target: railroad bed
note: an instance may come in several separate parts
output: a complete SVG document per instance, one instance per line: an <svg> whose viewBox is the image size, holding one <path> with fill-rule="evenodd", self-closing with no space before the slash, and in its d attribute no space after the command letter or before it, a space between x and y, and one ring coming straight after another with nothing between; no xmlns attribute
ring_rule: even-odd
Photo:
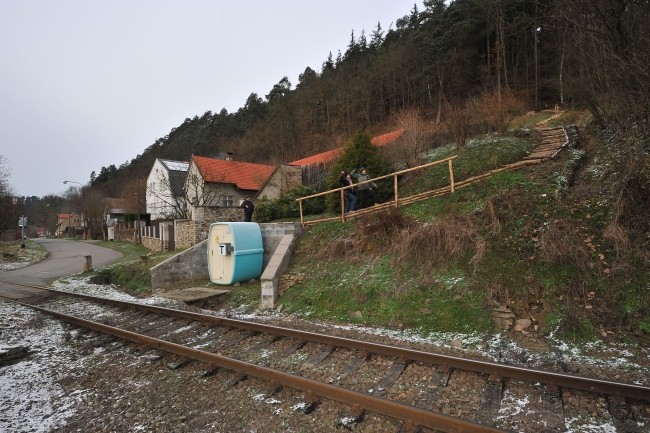
<svg viewBox="0 0 650 433"><path fill-rule="evenodd" d="M631 383L619 383L614 380L618 372L598 371L599 377L582 377L565 373L569 367L563 362L546 366L544 371L405 348L219 317L213 315L49 291L52 295L30 303L30 307L75 325L107 334L100 344L107 346L118 344L115 337L148 347L146 356L175 371L187 371L188 377L201 377L210 387L210 380L225 382L234 389L246 380L259 382L264 399L282 396L298 403L303 416L315 416L336 406L340 424L329 427L364 431L446 431L461 432L520 431L522 425L531 425L531 416L548 431L567 431L567 426L579 422L614 425L617 431L634 432L648 431L649 421L650 387ZM528 401L526 412L520 412L518 402ZM610 379L601 378L609 373Z"/></svg>

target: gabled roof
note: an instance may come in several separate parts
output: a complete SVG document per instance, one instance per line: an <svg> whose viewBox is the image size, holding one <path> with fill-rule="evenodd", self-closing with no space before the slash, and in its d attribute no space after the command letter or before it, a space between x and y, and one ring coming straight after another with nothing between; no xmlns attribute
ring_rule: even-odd
<svg viewBox="0 0 650 433"><path fill-rule="evenodd" d="M164 187L169 187L171 195L174 197L180 197L184 195L184 183L189 166L189 162L185 161L180 161L157 158L157 159L167 173L166 180L158 176L156 180L162 181ZM151 177L156 166L155 163L149 176Z"/></svg>
<svg viewBox="0 0 650 433"><path fill-rule="evenodd" d="M189 167L189 162L184 161L180 161L161 159L159 158L160 162L166 167L168 171L172 171L187 172L187 171Z"/></svg>
<svg viewBox="0 0 650 433"><path fill-rule="evenodd" d="M233 184L238 188L244 190L260 190L272 175L276 168L272 166L228 160L224 160L197 156L192 156L193 161L197 167L204 181L214 183L226 183Z"/></svg>
<svg viewBox="0 0 650 433"><path fill-rule="evenodd" d="M296 166L311 166L319 164L328 164L334 161L343 150L343 146L339 148L321 153L305 158L291 162L287 165ZM378 147L384 146L384 145L396 140L398 138L403 134L404 130L404 128L371 138L371 143Z"/></svg>

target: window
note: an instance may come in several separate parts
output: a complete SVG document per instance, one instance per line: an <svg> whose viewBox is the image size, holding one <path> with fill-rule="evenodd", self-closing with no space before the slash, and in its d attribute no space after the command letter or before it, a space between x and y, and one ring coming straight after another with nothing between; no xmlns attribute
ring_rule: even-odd
<svg viewBox="0 0 650 433"><path fill-rule="evenodd" d="M224 195L223 199L224 203L224 206L228 207L232 207L234 204L234 197L230 195Z"/></svg>

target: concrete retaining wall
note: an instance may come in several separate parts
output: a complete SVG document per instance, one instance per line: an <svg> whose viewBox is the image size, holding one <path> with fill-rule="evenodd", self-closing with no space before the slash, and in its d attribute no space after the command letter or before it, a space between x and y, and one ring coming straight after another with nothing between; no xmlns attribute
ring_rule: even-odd
<svg viewBox="0 0 650 433"><path fill-rule="evenodd" d="M263 256L263 273L262 278L267 294L262 296L264 308L272 308L277 296L277 287L280 276L286 269L295 241L302 231L299 223L288 222L282 223L260 224L264 251ZM172 287L181 281L208 279L209 275L207 259L207 240L205 240L151 268L151 285L153 290Z"/></svg>
<svg viewBox="0 0 650 433"><path fill-rule="evenodd" d="M209 278L207 259L207 240L206 240L162 262L150 269L151 277L151 286L153 290L171 287L182 281L187 281L204 279Z"/></svg>

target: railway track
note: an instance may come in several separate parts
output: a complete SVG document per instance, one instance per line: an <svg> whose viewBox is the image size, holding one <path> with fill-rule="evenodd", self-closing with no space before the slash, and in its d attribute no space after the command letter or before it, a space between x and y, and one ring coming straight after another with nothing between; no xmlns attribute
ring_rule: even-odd
<svg viewBox="0 0 650 433"><path fill-rule="evenodd" d="M650 389L646 386L578 376L557 371L546 371L450 356L257 323L218 317L212 315L68 293L42 288L51 295L20 304L70 323L172 354L174 362L169 363L169 368L180 369L192 363L202 363L202 377L209 377L224 369L234 372L233 385L247 377L257 378L268 383L272 393L283 387L303 393L306 411L316 410L322 399L338 401L349 406L348 423L363 425L364 414L371 412L390 419L388 431L494 432L516 431L517 414L508 410L510 402L525 399L539 401L540 412L536 415L544 419L549 431L565 431L566 419L578 416L585 407L594 407L593 412L609 418L619 431L634 432L647 431L650 400Z"/></svg>

